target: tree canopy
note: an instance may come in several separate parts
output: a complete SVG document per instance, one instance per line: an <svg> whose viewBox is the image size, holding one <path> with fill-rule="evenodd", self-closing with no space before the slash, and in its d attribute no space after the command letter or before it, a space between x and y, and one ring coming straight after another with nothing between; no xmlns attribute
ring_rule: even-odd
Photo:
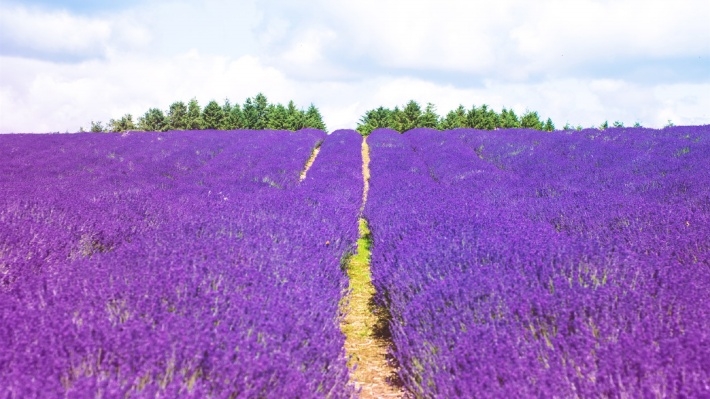
<svg viewBox="0 0 710 399"><path fill-rule="evenodd" d="M293 131L308 127L326 131L326 127L321 114L317 107L312 104L305 110L297 107L293 101L289 101L288 105L270 103L262 92L251 98L247 98L241 106L237 103L233 104L226 98L221 106L216 100L211 100L202 108L195 97L186 104L182 101L177 101L171 104L166 112L158 108L151 108L138 118L137 123L133 122L132 115L128 114L119 119L112 119L105 127L100 121L91 123L91 132L119 132L131 130L157 131L180 130L200 130L204 129L223 130L250 129L254 130L269 129Z"/></svg>
<svg viewBox="0 0 710 399"><path fill-rule="evenodd" d="M412 100L402 107L396 106L392 109L380 107L366 111L360 119L357 129L362 135L367 135L377 128L389 128L402 132L419 127L425 127L443 130L458 128L471 128L491 130L501 128L528 128L548 131L552 131L556 128L550 118L543 122L536 111L527 111L520 117L511 109L503 108L500 114L485 104L478 107L474 105L468 110L462 105L450 111L443 117L438 115L435 106L429 102L423 111L416 101Z"/></svg>

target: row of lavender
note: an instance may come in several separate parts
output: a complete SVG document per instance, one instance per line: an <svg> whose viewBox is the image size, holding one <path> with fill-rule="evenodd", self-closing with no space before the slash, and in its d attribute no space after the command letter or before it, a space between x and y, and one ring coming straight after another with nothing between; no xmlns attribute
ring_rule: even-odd
<svg viewBox="0 0 710 399"><path fill-rule="evenodd" d="M357 212L362 189L360 137L355 131L339 131L327 136L318 131L216 131L90 135L11 135L0 139L0 398L58 397L278 397L349 396L348 373L338 321L339 301L348 284L340 264L343 254L351 250L357 238ZM298 177L315 146L322 142L321 153L302 183Z"/></svg>
<svg viewBox="0 0 710 399"><path fill-rule="evenodd" d="M710 156L710 126L663 129L617 129L546 133L534 131L412 130L403 135L382 128L368 137L371 160L370 192L365 211L374 239L372 271L380 302L390 308L394 353L407 389L420 397L696 397L710 394Z"/></svg>

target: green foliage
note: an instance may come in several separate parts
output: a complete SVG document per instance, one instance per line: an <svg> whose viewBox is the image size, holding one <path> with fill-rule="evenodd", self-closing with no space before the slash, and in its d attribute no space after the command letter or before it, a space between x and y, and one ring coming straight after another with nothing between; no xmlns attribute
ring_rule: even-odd
<svg viewBox="0 0 710 399"><path fill-rule="evenodd" d="M623 122L619 121L614 121L613 123L613 127L618 128L623 128L624 126Z"/></svg>
<svg viewBox="0 0 710 399"><path fill-rule="evenodd" d="M543 124L540 119L538 113L535 111L526 111L523 115L521 119L521 127L530 129L543 130Z"/></svg>
<svg viewBox="0 0 710 399"><path fill-rule="evenodd" d="M391 111L388 109L381 106L379 107L368 111L361 117L356 130L364 136L369 135L374 129L389 127L389 123Z"/></svg>
<svg viewBox="0 0 710 399"><path fill-rule="evenodd" d="M664 127L666 128L675 126L671 119L668 119L667 123Z"/></svg>
<svg viewBox="0 0 710 399"><path fill-rule="evenodd" d="M224 121L224 114L223 109L215 100L211 100L205 107L202 112L203 128L206 129L214 130L222 128Z"/></svg>
<svg viewBox="0 0 710 399"><path fill-rule="evenodd" d="M179 101L171 104L167 113L168 125L169 130L183 130L187 129L188 121L188 109L184 102Z"/></svg>
<svg viewBox="0 0 710 399"><path fill-rule="evenodd" d="M405 119L403 112L397 105L391 112L389 116L388 123L389 127L401 133L404 132L404 127L403 122Z"/></svg>
<svg viewBox="0 0 710 399"><path fill-rule="evenodd" d="M287 106L287 114L286 125L288 130L296 131L305 127L306 120L305 119L305 113L301 110L297 109L293 101L290 101Z"/></svg>
<svg viewBox="0 0 710 399"><path fill-rule="evenodd" d="M305 126L307 127L319 129L325 131L326 127L322 119L322 117L318 109L311 103L305 114Z"/></svg>
<svg viewBox="0 0 710 399"><path fill-rule="evenodd" d="M232 105L229 99L225 99L224 103L221 107L216 101L212 100L202 110L196 98L192 98L187 105L181 101L173 102L166 113L156 108L151 108L134 124L131 115L128 114L117 120L112 119L106 128L99 122L91 122L91 131L102 132L107 129L113 131L123 131L137 129L153 131L214 129L225 130L248 129L271 129L298 130L308 126L326 131L326 127L319 109L312 103L307 110L297 108L293 101L289 102L288 107L281 104L270 104L264 94L260 93L254 97L245 99L243 107L238 104Z"/></svg>
<svg viewBox="0 0 710 399"><path fill-rule="evenodd" d="M231 126L230 114L233 108L229 100L230 99L226 99L222 107L222 117L220 125L218 128L220 130L229 130L233 129Z"/></svg>
<svg viewBox="0 0 710 399"><path fill-rule="evenodd" d="M102 122L98 121L94 122L95 121L91 121L90 126L90 132L104 132L104 128Z"/></svg>
<svg viewBox="0 0 710 399"><path fill-rule="evenodd" d="M235 104L231 106L229 112L226 114L224 127L226 130L230 130L243 129L245 125L244 123L244 119L242 110L239 104Z"/></svg>
<svg viewBox="0 0 710 399"><path fill-rule="evenodd" d="M599 127L600 130L605 130L609 128L609 126L608 121L605 120Z"/></svg>
<svg viewBox="0 0 710 399"><path fill-rule="evenodd" d="M259 130L267 128L268 124L268 108L269 104L267 99L265 95L259 92L254 98L249 108L249 116L248 120L251 125L251 129ZM247 109L246 102L245 104L245 114Z"/></svg>
<svg viewBox="0 0 710 399"><path fill-rule="evenodd" d="M288 115L286 107L281 104L270 104L267 111L269 118L267 125L267 129L282 130L288 130Z"/></svg>
<svg viewBox="0 0 710 399"><path fill-rule="evenodd" d="M138 121L138 129L146 131L154 131L159 132L168 130L168 120L160 109L154 108L150 108Z"/></svg>
<svg viewBox="0 0 710 399"><path fill-rule="evenodd" d="M394 115L398 118L399 126L399 131L404 132L415 128L420 126L420 119L422 115L422 111L420 106L415 100L410 100L403 109L401 113Z"/></svg>
<svg viewBox="0 0 710 399"><path fill-rule="evenodd" d="M136 129L136 126L133 121L131 114L127 114L117 120L111 119L107 127L107 131L114 132L123 132Z"/></svg>
<svg viewBox="0 0 710 399"><path fill-rule="evenodd" d="M518 117L512 109L508 110L504 107L501 112L499 120L500 122L499 127L504 128L521 128L521 122Z"/></svg>
<svg viewBox="0 0 710 399"><path fill-rule="evenodd" d="M550 117L549 119L549 116L543 126L542 130L546 131L551 132L555 130L555 127Z"/></svg>
<svg viewBox="0 0 710 399"><path fill-rule="evenodd" d="M436 113L436 109L435 105L431 103L427 103L424 113L420 117L418 123L419 127L435 128L439 128L440 122L440 116Z"/></svg>
<svg viewBox="0 0 710 399"><path fill-rule="evenodd" d="M635 122L633 126L636 128L641 127L641 126L640 122Z"/></svg>
<svg viewBox="0 0 710 399"><path fill-rule="evenodd" d="M441 122L440 125L441 129L445 130L458 128L469 127L467 119L467 111L463 105L459 105L455 110L449 111L446 116Z"/></svg>
<svg viewBox="0 0 710 399"><path fill-rule="evenodd" d="M476 108L474 104L467 114L467 122L468 126L476 129L493 130L500 125L499 116L494 110L488 108L487 104L483 104L480 108Z"/></svg>
<svg viewBox="0 0 710 399"><path fill-rule="evenodd" d="M357 129L362 135L367 135L377 128L390 128L402 132L415 128L422 127L441 129L445 130L459 128L471 128L492 130L500 128L518 128L523 127L541 130L552 131L556 128L549 117L546 122L542 122L537 112L526 111L522 118L518 117L512 109L503 108L500 114L485 104L478 108L474 104L469 111L461 104L456 109L449 111L443 119L437 114L435 106L429 102L423 113L419 104L412 100L401 109L397 106L393 109L380 107L366 111L360 119Z"/></svg>
<svg viewBox="0 0 710 399"><path fill-rule="evenodd" d="M196 98L192 98L189 102L187 108L186 125L186 129L191 130L198 130L203 129L203 122L201 109L198 102Z"/></svg>

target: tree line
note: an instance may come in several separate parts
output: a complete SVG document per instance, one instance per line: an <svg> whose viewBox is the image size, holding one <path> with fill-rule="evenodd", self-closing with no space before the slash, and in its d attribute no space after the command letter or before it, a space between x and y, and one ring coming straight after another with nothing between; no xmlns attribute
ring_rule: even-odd
<svg viewBox="0 0 710 399"><path fill-rule="evenodd" d="M102 122L91 122L90 132L122 132L131 130L154 131L183 130L200 130L204 129L221 130L247 129L254 130L268 129L277 130L290 130L294 131L308 127L327 131L320 112L312 103L306 110L297 107L292 100L286 105L269 103L265 95L260 93L252 98L247 98L243 104L231 104L228 98L221 106L214 100L210 101L203 109L194 97L186 104L182 101L173 102L165 113L160 108L150 108L134 122L132 114L127 114L118 119L111 119L105 127Z"/></svg>
<svg viewBox="0 0 710 399"><path fill-rule="evenodd" d="M468 110L462 105L443 116L438 115L435 106L429 102L424 109L415 101L411 100L401 108L397 106L393 109L380 107L366 111L360 120L357 129L362 135L367 135L377 128L390 128L400 132L404 132L413 128L424 127L444 130L458 128L471 128L491 130L498 128L527 128L545 131L554 131L555 127L551 119L543 121L536 111L527 111L519 117L512 109L503 108L500 114L485 104L479 107L473 106Z"/></svg>

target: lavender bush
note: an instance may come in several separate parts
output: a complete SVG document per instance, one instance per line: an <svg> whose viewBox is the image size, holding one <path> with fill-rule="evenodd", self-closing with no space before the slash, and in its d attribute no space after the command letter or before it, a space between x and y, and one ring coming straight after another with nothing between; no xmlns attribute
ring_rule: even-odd
<svg viewBox="0 0 710 399"><path fill-rule="evenodd" d="M402 135L385 129L375 130L369 137L371 164L370 194L365 211L374 238L372 271L380 302L391 309L390 325L401 377L409 391L419 397L697 397L710 394L710 148L710 126L656 130L637 128L548 133L528 130L485 131L460 129L443 132L418 128Z"/></svg>
<svg viewBox="0 0 710 399"><path fill-rule="evenodd" d="M0 397L349 397L346 362L339 325L339 301L348 283L339 263L357 239L357 211L362 190L358 133L344 130L327 136L321 131L305 129L298 132L272 131L215 131L117 134L18 135L0 136ZM318 141L323 149L304 182L299 183L299 174Z"/></svg>

